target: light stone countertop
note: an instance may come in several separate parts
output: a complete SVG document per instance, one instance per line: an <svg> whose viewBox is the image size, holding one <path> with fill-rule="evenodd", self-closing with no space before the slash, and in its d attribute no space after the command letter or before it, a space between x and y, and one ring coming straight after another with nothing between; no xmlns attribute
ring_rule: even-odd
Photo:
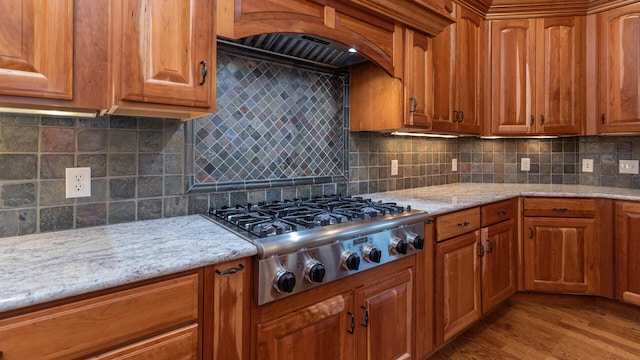
<svg viewBox="0 0 640 360"><path fill-rule="evenodd" d="M477 206L518 196L581 197L592 197L609 198L617 200L625 200L640 201L640 190L606 187L578 185L521 184L494 184L461 183L435 186L360 195L377 201L390 202L396 202L400 205L409 205L414 209L427 211L431 215L436 215Z"/></svg>
<svg viewBox="0 0 640 360"><path fill-rule="evenodd" d="M183 217L171 218L5 238L0 239L0 312L37 304L191 269L255 255L258 251L254 245L199 215L192 215ZM640 201L640 190L576 185L479 184L462 183L361 195L377 201L391 201L436 215L481 205L518 196L587 197L599 197L625 200Z"/></svg>
<svg viewBox="0 0 640 360"><path fill-rule="evenodd" d="M170 218L55 232L12 237L0 239L0 313L10 310L139 281L218 263L255 255L257 251L256 246L199 215Z"/></svg>

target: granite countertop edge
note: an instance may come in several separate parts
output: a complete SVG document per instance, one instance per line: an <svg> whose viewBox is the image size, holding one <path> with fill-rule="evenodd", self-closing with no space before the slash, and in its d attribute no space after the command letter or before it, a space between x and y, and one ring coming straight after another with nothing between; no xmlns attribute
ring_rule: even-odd
<svg viewBox="0 0 640 360"><path fill-rule="evenodd" d="M180 272L255 255L258 251L254 244L223 228L200 215L185 216L46 233L0 238L0 263L4 265L0 274L0 313L8 311ZM432 216L465 209L519 196L586 197L608 198L618 200L640 201L640 190L582 185L544 185L459 183L367 194L362 196L378 201L390 201L416 209L426 211Z"/></svg>

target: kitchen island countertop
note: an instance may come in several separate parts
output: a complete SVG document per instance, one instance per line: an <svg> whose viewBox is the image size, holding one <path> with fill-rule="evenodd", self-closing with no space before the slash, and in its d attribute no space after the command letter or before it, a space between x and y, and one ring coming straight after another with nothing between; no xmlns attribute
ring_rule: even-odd
<svg viewBox="0 0 640 360"><path fill-rule="evenodd" d="M0 313L19 308L157 277L191 269L255 255L258 249L251 243L199 215L170 218L4 238L0 239ZM598 197L622 200L640 201L640 190L578 185L490 184L462 183L367 194L362 196L378 201L390 201L417 209L427 211L432 216L473 207L518 196L585 197Z"/></svg>
<svg viewBox="0 0 640 360"><path fill-rule="evenodd" d="M60 299L214 264L255 255L257 251L256 246L199 215L161 219L21 236L0 239L0 312Z"/></svg>

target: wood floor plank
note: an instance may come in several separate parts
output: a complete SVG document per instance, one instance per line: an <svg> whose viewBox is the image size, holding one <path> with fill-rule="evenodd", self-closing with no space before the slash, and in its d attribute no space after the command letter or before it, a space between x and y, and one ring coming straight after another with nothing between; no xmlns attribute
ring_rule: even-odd
<svg viewBox="0 0 640 360"><path fill-rule="evenodd" d="M555 359L566 360L613 359L640 359L640 322L593 306L582 306L567 304L545 304L538 302L515 301L510 300L471 328L460 335L429 359L446 359L463 360L506 359Z"/></svg>

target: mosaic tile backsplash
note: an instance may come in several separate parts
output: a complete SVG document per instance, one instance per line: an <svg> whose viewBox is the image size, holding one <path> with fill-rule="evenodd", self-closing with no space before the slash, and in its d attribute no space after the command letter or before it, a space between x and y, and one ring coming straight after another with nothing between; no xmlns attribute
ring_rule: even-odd
<svg viewBox="0 0 640 360"><path fill-rule="evenodd" d="M194 171L195 185L229 183L237 183L311 177L346 176L347 131L348 125L344 110L345 88L345 77L252 59L219 51L217 61L217 94L216 113L197 119L194 124Z"/></svg>

